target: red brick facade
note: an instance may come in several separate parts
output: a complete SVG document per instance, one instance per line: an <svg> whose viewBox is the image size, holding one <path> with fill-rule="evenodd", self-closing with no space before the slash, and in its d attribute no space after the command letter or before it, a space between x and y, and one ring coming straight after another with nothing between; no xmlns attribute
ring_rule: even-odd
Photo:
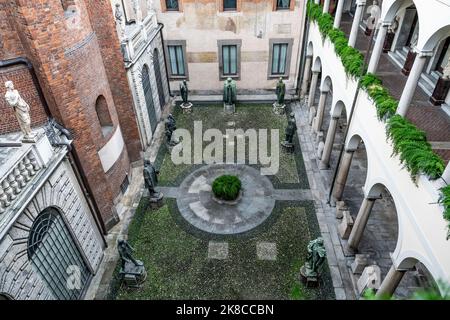
<svg viewBox="0 0 450 320"><path fill-rule="evenodd" d="M112 202L120 194L120 186L130 169L130 161L137 161L140 156L141 146L134 114L132 97L128 84L118 41L110 2L105 0L74 0L65 13L60 0L37 1L33 0L10 1L0 0L0 60L25 57L31 61L52 115L75 134L74 149L81 163L82 171L86 177L104 224L108 230L118 220ZM12 80L30 105L34 125L42 124L45 120L45 112L34 87L28 70L22 66L6 69L0 67L0 80ZM105 173L97 152L105 145L118 126L120 126L126 146L112 168ZM114 129L104 137L95 108L97 99L101 94L106 100ZM14 124L14 115L2 101L0 105L0 111L3 115L0 127L0 133L17 130ZM0 92L4 96L4 88Z"/></svg>

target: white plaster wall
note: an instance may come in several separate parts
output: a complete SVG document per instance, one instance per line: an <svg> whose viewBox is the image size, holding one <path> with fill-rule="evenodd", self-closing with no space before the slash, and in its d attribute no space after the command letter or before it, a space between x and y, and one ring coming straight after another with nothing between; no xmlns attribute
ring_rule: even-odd
<svg viewBox="0 0 450 320"><path fill-rule="evenodd" d="M98 152L99 157L103 168L104 172L106 172L116 163L120 156L124 147L124 142L120 127L121 126L117 126L116 130L113 135L110 139Z"/></svg>

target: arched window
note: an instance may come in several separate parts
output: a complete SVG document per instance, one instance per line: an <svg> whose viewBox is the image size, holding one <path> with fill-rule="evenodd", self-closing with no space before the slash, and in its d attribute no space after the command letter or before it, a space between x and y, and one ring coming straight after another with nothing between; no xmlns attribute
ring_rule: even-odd
<svg viewBox="0 0 450 320"><path fill-rule="evenodd" d="M3 300L13 300L13 298L9 295L4 293L0 293L0 301Z"/></svg>
<svg viewBox="0 0 450 320"><path fill-rule="evenodd" d="M142 70L142 83L144 95L150 123L150 124L152 132L153 134L155 130L157 125L157 118L154 105L153 96L151 85L149 70L148 66L146 65L145 64Z"/></svg>
<svg viewBox="0 0 450 320"><path fill-rule="evenodd" d="M163 86L161 71L160 67L159 52L157 48L154 49L153 59L153 63L155 75L158 91L159 98L160 102L160 106L161 110L163 109L166 102L165 97Z"/></svg>
<svg viewBox="0 0 450 320"><path fill-rule="evenodd" d="M97 99L96 104L96 111L97 115L102 131L103 136L105 137L112 131L113 127L112 119L111 118L108 107L107 102L104 96L100 95Z"/></svg>
<svg viewBox="0 0 450 320"><path fill-rule="evenodd" d="M83 259L63 218L56 208L49 207L40 213L32 225L28 239L28 247L27 251L29 260L45 282L56 298L60 300L72 300L81 298L92 275Z"/></svg>

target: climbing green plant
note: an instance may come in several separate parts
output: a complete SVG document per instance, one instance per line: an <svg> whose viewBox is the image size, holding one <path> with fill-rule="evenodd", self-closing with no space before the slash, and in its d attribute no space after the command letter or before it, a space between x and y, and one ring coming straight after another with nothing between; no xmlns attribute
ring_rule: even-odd
<svg viewBox="0 0 450 320"><path fill-rule="evenodd" d="M382 81L376 76L370 73L366 73L360 80L361 86L368 94L376 106L378 119L381 120L385 120L389 118L394 115L398 106L398 101L390 95L387 89L382 86Z"/></svg>
<svg viewBox="0 0 450 320"><path fill-rule="evenodd" d="M414 125L400 115L394 115L387 120L386 130L388 138L393 142L394 155L395 154L399 155L401 163L404 164L414 181L418 174L422 173L426 175L431 179L435 180L441 176L445 168L444 162L438 155L434 153L430 145L427 141L425 132L421 131Z"/></svg>
<svg viewBox="0 0 450 320"><path fill-rule="evenodd" d="M440 189L441 193L439 200L439 203L444 206L444 211L443 215L446 220L449 221L449 230L450 230L450 184ZM449 231L448 230L447 237L447 241L450 237L450 231Z"/></svg>

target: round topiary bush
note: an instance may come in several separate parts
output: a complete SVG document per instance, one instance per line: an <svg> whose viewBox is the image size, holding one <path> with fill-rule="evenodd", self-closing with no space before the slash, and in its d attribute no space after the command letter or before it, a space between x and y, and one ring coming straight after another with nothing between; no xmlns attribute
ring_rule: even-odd
<svg viewBox="0 0 450 320"><path fill-rule="evenodd" d="M219 177L213 182L212 187L212 191L216 198L227 201L231 201L236 200L239 196L241 189L241 183L240 179L236 176L230 175L224 175Z"/></svg>

